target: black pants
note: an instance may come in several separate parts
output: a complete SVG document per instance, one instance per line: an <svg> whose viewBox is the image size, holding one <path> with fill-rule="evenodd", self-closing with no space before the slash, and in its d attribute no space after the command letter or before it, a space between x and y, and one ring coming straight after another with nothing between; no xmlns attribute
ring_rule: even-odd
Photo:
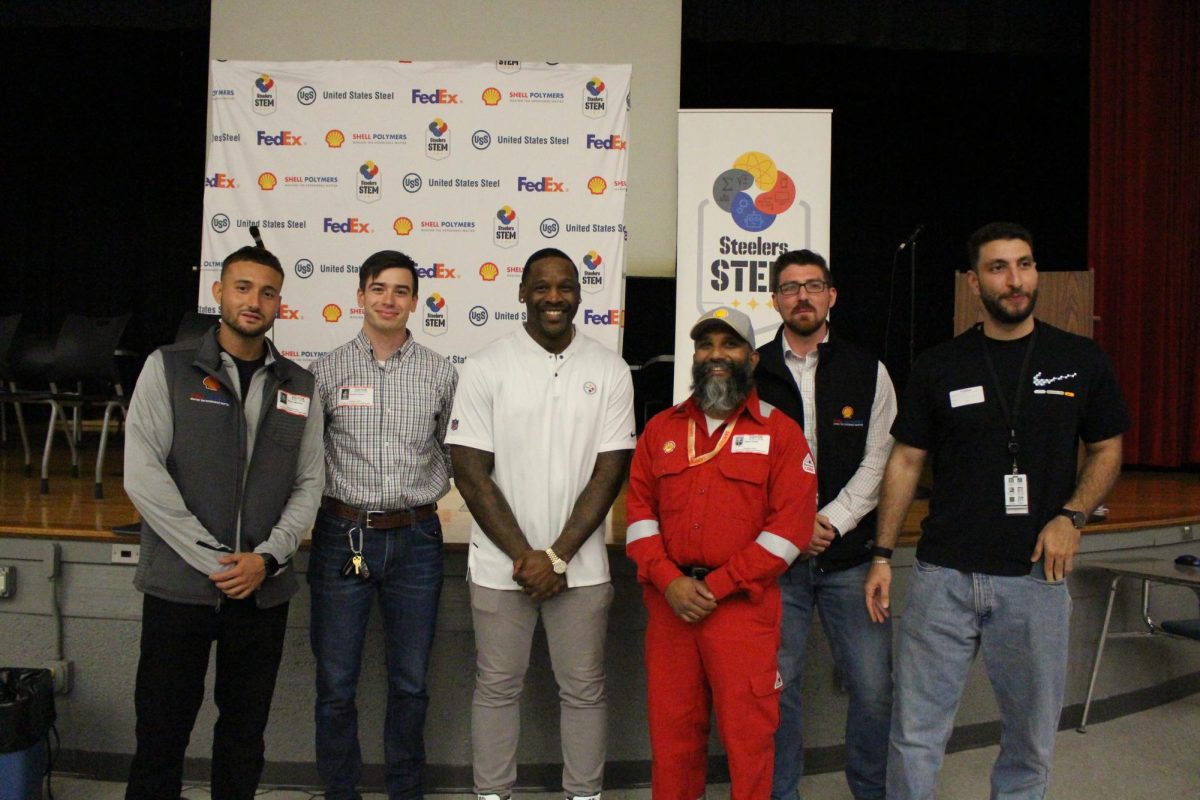
<svg viewBox="0 0 1200 800"><path fill-rule="evenodd" d="M219 714L213 737L211 792L212 800L252 800L264 766L264 731L267 723L286 631L288 604L259 610L253 597L239 601L225 600L219 608L176 603L145 595L144 599L141 646L135 693L137 751L132 762L126 800L177 800L180 796L184 758L193 725L204 696L204 684L212 642L216 641L217 655L214 697Z"/></svg>

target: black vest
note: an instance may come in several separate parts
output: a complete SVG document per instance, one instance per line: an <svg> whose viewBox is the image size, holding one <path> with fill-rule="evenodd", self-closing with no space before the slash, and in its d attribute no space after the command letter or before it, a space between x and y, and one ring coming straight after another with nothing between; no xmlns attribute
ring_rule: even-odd
<svg viewBox="0 0 1200 800"><path fill-rule="evenodd" d="M819 507L835 498L859 468L865 451L878 374L878 362L872 355L832 333L829 341L818 345L819 358L815 381ZM758 349L759 361L755 373L755 385L761 397L785 413L803 427L804 409L799 389L783 358L782 324L775 338ZM839 571L862 564L871 558L871 548L875 545L876 515L873 509L853 530L843 531L816 560L818 569L825 571Z"/></svg>
<svg viewBox="0 0 1200 800"><path fill-rule="evenodd" d="M174 428L172 444L166 466L189 511L229 551L250 552L269 537L292 493L307 419L280 409L277 402L280 390L313 398L315 382L311 373L278 354L270 343L275 360L267 366L253 452L247 469L247 427L242 404L222 365L215 327L201 339L161 348ZM142 592L177 602L218 606L222 594L208 578L190 566L143 521L139 564L134 584ZM265 608L286 602L299 587L292 569L265 580L255 595L258 607Z"/></svg>

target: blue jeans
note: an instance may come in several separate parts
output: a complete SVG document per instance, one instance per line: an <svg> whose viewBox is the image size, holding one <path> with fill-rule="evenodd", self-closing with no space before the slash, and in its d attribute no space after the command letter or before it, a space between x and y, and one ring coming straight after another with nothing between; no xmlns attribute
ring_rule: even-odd
<svg viewBox="0 0 1200 800"><path fill-rule="evenodd" d="M354 523L320 512L314 528L308 578L311 589L311 644L316 662L316 764L329 800L357 800L362 764L355 699L368 620L376 596L382 613L387 673L387 701L384 736L387 787L390 800L421 797L425 755L423 731L428 703L426 677L443 577L441 525L436 516L409 527L363 531L362 552L371 574L368 582L340 574L351 555L347 533L353 527L356 547L359 537Z"/></svg>
<svg viewBox="0 0 1200 800"><path fill-rule="evenodd" d="M1001 750L991 772L992 800L1031 800L1046 796L1054 740L1063 701L1068 648L1068 629L1071 603L1066 583L1046 581L1040 563L1029 576L1010 577L962 572L917 561L914 567L908 606L900 620L895 681L896 696L893 714L888 770L888 798L903 800L934 797L938 776L969 666L980 649L1002 716Z"/></svg>
<svg viewBox="0 0 1200 800"><path fill-rule="evenodd" d="M778 661L784 685L780 701L780 724L775 736L775 757L772 798L795 798L804 767L802 713L803 675L807 638L815 607L819 611L835 666L849 692L849 706L845 729L847 782L855 799L883 798L892 700L891 655L892 637L890 620L882 624L870 622L862 590L870 563L837 572L818 572L814 560L798 561L778 579L783 598L782 635Z"/></svg>

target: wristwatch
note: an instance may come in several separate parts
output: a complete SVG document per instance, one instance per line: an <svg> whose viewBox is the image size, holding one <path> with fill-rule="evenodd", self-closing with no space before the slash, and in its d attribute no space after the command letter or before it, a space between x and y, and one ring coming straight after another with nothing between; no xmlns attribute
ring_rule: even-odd
<svg viewBox="0 0 1200 800"><path fill-rule="evenodd" d="M1088 515L1084 511L1079 511L1064 507L1057 512L1057 514L1069 518L1076 529L1080 530L1084 528L1087 522Z"/></svg>
<svg viewBox="0 0 1200 800"><path fill-rule="evenodd" d="M554 573L560 575L564 574L567 570L568 564L556 554L552 548L546 548L545 552L550 560Z"/></svg>
<svg viewBox="0 0 1200 800"><path fill-rule="evenodd" d="M263 560L265 569L265 576L269 578L275 575L279 570L279 564L276 558L271 553L258 553Z"/></svg>

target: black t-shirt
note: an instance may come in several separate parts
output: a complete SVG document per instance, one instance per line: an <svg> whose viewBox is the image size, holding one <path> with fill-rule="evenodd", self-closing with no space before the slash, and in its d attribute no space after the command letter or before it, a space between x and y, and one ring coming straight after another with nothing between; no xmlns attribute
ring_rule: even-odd
<svg viewBox="0 0 1200 800"><path fill-rule="evenodd" d="M1009 432L983 349L989 347L1011 413L1018 377L1029 337L1009 342L987 339L978 327L922 354L914 365L903 404L891 432L899 442L931 452L934 483L929 515L923 522L917 556L920 560L964 571L1001 575L1027 575L1038 533L1068 500L1076 484L1077 440L1093 443L1119 435L1129 428L1129 418L1107 355L1092 341L1038 321L1018 418L1018 470L1028 476L1029 515L1006 515L1004 500L1004 476L1012 472L1013 458L1008 451Z"/></svg>
<svg viewBox="0 0 1200 800"><path fill-rule="evenodd" d="M243 404L253 376L257 370L265 364L266 356L266 349L264 348L262 355L255 359L251 360L243 360L229 354L235 365L238 372L241 400Z"/></svg>

